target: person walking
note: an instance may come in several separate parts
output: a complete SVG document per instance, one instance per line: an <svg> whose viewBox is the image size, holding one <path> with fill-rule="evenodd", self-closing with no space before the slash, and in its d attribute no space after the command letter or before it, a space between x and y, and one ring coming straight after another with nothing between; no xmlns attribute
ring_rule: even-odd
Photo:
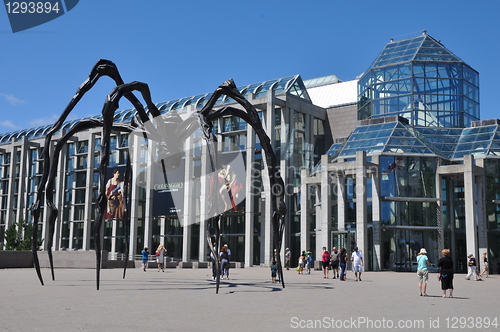
<svg viewBox="0 0 500 332"><path fill-rule="evenodd" d="M303 272L306 258L305 257L305 253L304 250L298 260L298 265L296 269L297 270L299 275L302 274L303 276Z"/></svg>
<svg viewBox="0 0 500 332"><path fill-rule="evenodd" d="M346 271L348 259L347 258L347 253L344 247L343 246L340 250L339 258L340 274L340 279L341 281L345 281L346 279Z"/></svg>
<svg viewBox="0 0 500 332"><path fill-rule="evenodd" d="M148 265L149 256L149 252L147 247L144 247L143 251L141 251L142 257L142 266L145 273Z"/></svg>
<svg viewBox="0 0 500 332"><path fill-rule="evenodd" d="M361 279L361 275L363 267L363 257L361 251L360 253L358 247L354 247L354 250L351 256L351 261L353 261L353 271L355 274L355 281L362 281Z"/></svg>
<svg viewBox="0 0 500 332"><path fill-rule="evenodd" d="M165 251L166 251L163 245L161 244L160 244L157 249L155 254L157 263L158 265L158 272L160 272L160 268L164 273L164 263Z"/></svg>
<svg viewBox="0 0 500 332"><path fill-rule="evenodd" d="M330 263L330 254L328 250L326 250L326 247L323 247L322 260L322 266L324 274L324 278L328 279L328 274Z"/></svg>
<svg viewBox="0 0 500 332"><path fill-rule="evenodd" d="M228 260L230 260L231 256L231 250L229 249L227 244L224 244L224 246L226 249L228 256Z"/></svg>
<svg viewBox="0 0 500 332"><path fill-rule="evenodd" d="M310 249L307 249L306 256L306 265L305 269L307 270L307 274L310 274L311 272L311 266L312 266L314 262L312 253Z"/></svg>
<svg viewBox="0 0 500 332"><path fill-rule="evenodd" d="M227 246L223 246L220 253L221 263L221 269L220 273L223 280L225 274L226 276L227 281L229 278L229 257L228 250Z"/></svg>
<svg viewBox="0 0 500 332"><path fill-rule="evenodd" d="M333 273L333 279L339 278L339 252L336 247L334 247L332 248L331 257L331 269Z"/></svg>
<svg viewBox="0 0 500 332"><path fill-rule="evenodd" d="M485 252L484 251L482 260L483 264L483 270L479 275L479 277L482 277L483 274L486 274L486 277L484 278L488 278L489 274L489 270L488 261L487 252Z"/></svg>
<svg viewBox="0 0 500 332"><path fill-rule="evenodd" d="M481 280L477 273L477 263L476 258L472 255L474 254L469 254L468 257L468 273L466 277L467 280L470 280L471 276L474 278L474 282L475 281Z"/></svg>
<svg viewBox="0 0 500 332"><path fill-rule="evenodd" d="M453 262L451 258L449 249L442 249L442 255L443 255L440 259L438 263L439 272L438 277L441 281L441 287L443 291L443 298L446 298L446 291L449 290L449 298L452 298L454 289L453 284L454 273L453 270Z"/></svg>
<svg viewBox="0 0 500 332"><path fill-rule="evenodd" d="M417 274L419 281L418 286L420 294L420 296L424 296L427 297L426 290L428 278L428 270L427 266L431 265L430 264L429 259L428 261L427 253L425 248L421 248L421 249L417 257Z"/></svg>
<svg viewBox="0 0 500 332"><path fill-rule="evenodd" d="M288 271L290 269L291 261L291 252L289 248L287 247L285 250L285 266Z"/></svg>
<svg viewBox="0 0 500 332"><path fill-rule="evenodd" d="M271 273L272 283L276 283L277 269L276 261L274 259L271 266Z"/></svg>

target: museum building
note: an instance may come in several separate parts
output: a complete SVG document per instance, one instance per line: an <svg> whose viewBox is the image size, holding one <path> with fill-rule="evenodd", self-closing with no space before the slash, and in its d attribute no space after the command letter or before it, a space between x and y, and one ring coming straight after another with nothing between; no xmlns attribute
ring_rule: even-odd
<svg viewBox="0 0 500 332"><path fill-rule="evenodd" d="M437 262L442 248L450 248L457 272L466 272L466 254L488 252L492 273L498 273L497 259L500 254L500 162L500 120L480 120L479 101L479 73L424 31L420 36L388 42L365 72L355 80L344 82L334 75L304 81L299 75L237 87L256 109L274 148L285 187L286 217L283 247L290 247L294 264L299 253L309 247L318 258L322 247L345 247L349 252L356 245L364 255L366 270L410 270L421 247L427 248L431 262ZM107 176L118 181L129 158L133 175L129 204L130 219L123 218L116 206L108 204L103 227L103 248L109 252L109 259L122 259L125 252L126 229L130 229L130 258L134 258L145 246L152 248L164 243L172 260L181 261L207 261L210 254L205 234L214 232L206 221L209 196L207 147L199 129L184 142L183 164L168 181L163 181L155 164L155 145L148 139L132 133L114 132L110 140L111 154ZM221 211L221 242L229 244L231 259L249 266L269 264L273 254L271 208L264 153L253 128L237 117L228 116L213 122L220 158L233 168L237 186ZM91 129L75 134L62 151L63 157L59 159L54 201L59 210L52 250L94 250L93 225L96 217L102 129ZM42 175L44 148L53 149L58 140L80 120L66 121L47 148L44 139L51 125L0 134L0 246L4 245L4 231L20 218L32 222L31 207ZM155 104L164 116L175 112L184 119L203 107L213 93L208 93ZM134 108L115 112L114 123L129 123L136 112ZM48 238L48 209L44 208L37 228L41 238ZM215 107L240 107L233 99L221 95ZM119 193L119 183L108 193ZM40 249L47 249L45 240Z"/></svg>

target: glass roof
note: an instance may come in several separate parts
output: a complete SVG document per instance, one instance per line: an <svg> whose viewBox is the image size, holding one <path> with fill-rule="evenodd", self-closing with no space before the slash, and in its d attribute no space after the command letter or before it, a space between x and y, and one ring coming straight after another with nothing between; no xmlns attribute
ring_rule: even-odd
<svg viewBox="0 0 500 332"><path fill-rule="evenodd" d="M500 137L499 124L481 127L466 128L461 135L452 158L460 158L467 154L471 154L475 156L500 156Z"/></svg>
<svg viewBox="0 0 500 332"><path fill-rule="evenodd" d="M327 153L332 159L339 157L346 158L355 156L356 152L361 150L366 151L367 155L392 154L430 155L443 157L449 159L458 159L467 154L472 154L478 157L496 156L500 158L500 121L497 120L495 124L467 128L463 129L457 128L417 128L397 121L359 126L355 129L344 144L336 143L331 146Z"/></svg>
<svg viewBox="0 0 500 332"><path fill-rule="evenodd" d="M252 93L255 98L261 97L266 95L268 91L273 90L276 96L283 93L288 93L309 101L311 101L300 75L291 76L238 87L238 89L246 98ZM181 111L187 106L193 104L197 109L202 108L214 93L208 93L159 103L155 105L163 115L171 110ZM52 127L52 124L44 126L19 130L2 134L0 134L0 144L11 141L14 138L19 138L24 136L28 138L34 138L44 136L48 130ZM123 110L119 110L115 112L114 119L115 123L129 122L136 113L135 107ZM74 125L84 119L68 120L60 127L64 131L71 129ZM219 105L226 103L234 102L234 100L224 95L217 100L215 105ZM100 114L86 119L94 118L101 119Z"/></svg>
<svg viewBox="0 0 500 332"><path fill-rule="evenodd" d="M420 36L398 41L392 41L388 44L384 48L375 60L370 68L381 67L414 60L433 61L462 62L462 60L456 56L450 51L444 47L441 43L430 36L426 34Z"/></svg>
<svg viewBox="0 0 500 332"><path fill-rule="evenodd" d="M325 76L323 77L306 80L304 81L304 85L308 88L318 86L342 82L336 75L328 75L330 76Z"/></svg>
<svg viewBox="0 0 500 332"><path fill-rule="evenodd" d="M386 123L380 123L358 127L353 131L346 144L338 154L339 157L355 156L356 152L362 150L369 154L395 153L414 154L435 154L428 143L424 141L413 131L411 127L406 126L399 122L390 122Z"/></svg>

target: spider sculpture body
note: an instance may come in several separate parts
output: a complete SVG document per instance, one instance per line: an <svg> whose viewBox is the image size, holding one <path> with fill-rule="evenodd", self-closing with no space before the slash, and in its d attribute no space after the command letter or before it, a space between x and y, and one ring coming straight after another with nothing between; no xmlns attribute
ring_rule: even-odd
<svg viewBox="0 0 500 332"><path fill-rule="evenodd" d="M110 151L109 140L112 131L139 133L155 142L157 159L156 163L165 174L179 167L182 157L181 150L183 141L201 126L203 137L207 144L211 170L215 172L218 168L216 145L216 137L212 131L212 121L228 115L239 117L252 126L261 143L265 156L271 190L271 195L273 238L273 248L280 253L284 228L284 219L286 212L284 197L284 185L278 171L276 158L269 138L265 132L256 110L241 94L232 80L226 81L217 88L203 108L183 120L175 113L162 115L153 102L147 84L139 82L124 83L115 64L107 60L99 60L91 71L87 80L79 87L57 122L53 125L45 138L44 165L42 177L37 190L35 202L31 207L33 214L33 224L37 226L40 221L41 202L43 195L49 211L48 224L49 236L47 240L48 255L51 268L52 279L55 280L52 254L51 250L56 221L58 217L58 210L53 200L53 191L60 151L75 133L98 127L102 127L99 193L97 200L97 213L93 231L96 254L96 285L99 290L101 261L101 229L107 204L105 175L109 162ZM70 113L81 99L102 76L107 76L114 80L116 86L107 97L102 110L102 119L89 119L80 121L57 141L53 150L49 149L53 137L61 128ZM113 123L115 112L118 108L118 103L123 96L135 107L137 112L130 124L119 124ZM220 243L220 224L221 214L209 201L208 212L209 217L205 222L215 230L216 243ZM214 109L215 102L223 94L236 101L243 108L225 107ZM33 235L33 244L32 248L35 266L39 280L44 285L37 253L38 247L37 231ZM124 198L127 202L130 182L130 161L127 160L125 179ZM211 244L212 234L207 234L207 240L212 251L217 270L219 270L219 256ZM280 255L276 255L279 278L285 288ZM133 93L140 93L146 104L148 112ZM128 228L129 211L125 208L123 218ZM216 283L216 292L218 293L221 275L217 274ZM125 262L123 277L125 278L126 266ZM129 256L127 243L126 257Z"/></svg>

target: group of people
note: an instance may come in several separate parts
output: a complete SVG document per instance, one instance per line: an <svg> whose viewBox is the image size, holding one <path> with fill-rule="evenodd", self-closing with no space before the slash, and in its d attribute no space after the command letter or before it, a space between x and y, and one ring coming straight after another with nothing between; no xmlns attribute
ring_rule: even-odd
<svg viewBox="0 0 500 332"><path fill-rule="evenodd" d="M348 254L344 246L338 250L335 246L330 253L326 247L322 247L321 260L323 272L323 278L328 279L330 269L333 274L333 279L337 278L342 281L346 280L346 272L349 260ZM438 278L441 282L441 288L443 292L443 297L447 297L447 291L450 293L448 297L453 298L453 280L454 276L453 263L449 249L442 249L442 256L439 260L437 266L439 269ZM210 254L212 262L212 280L216 279L218 272L222 279L229 279L229 264L231 252L226 243L219 252L220 266L220 270L217 271L213 253L217 251L217 244L213 242L213 250ZM422 247L417 257L417 267L418 285L420 296L427 297L428 266L430 265L426 249ZM472 276L476 281L480 281L484 273L488 279L489 273L487 253L485 251L482 258L483 270L480 274L477 271L477 262L472 254L468 254L468 273L466 279L469 280ZM299 257L296 271L300 274L304 274L304 269L309 275L314 262L312 250L303 251ZM352 263L352 269L355 275L355 281L361 281L361 275L363 271L363 257L358 247L354 247L353 251L350 256L350 260ZM165 247L160 244L155 253L158 266L158 271L164 271L164 257L166 253ZM148 266L149 256L149 252L146 246L142 252L142 267L145 273ZM285 268L289 271L291 263L291 253L289 248L285 248ZM276 282L277 270L276 260L274 258L271 267L271 273L272 283Z"/></svg>
<svg viewBox="0 0 500 332"><path fill-rule="evenodd" d="M352 261L352 268L355 275L355 281L361 281L361 275L363 271L363 257L358 247L354 247L353 251L349 257L348 253L343 246L339 251L335 246L330 253L326 247L322 247L321 262L325 280L329 277L329 271L331 270L333 274L333 279L339 278L342 282L346 280L348 262ZM296 271L300 274L304 274L304 269L308 275L309 274L314 263L313 255L310 249L302 252L298 259L298 264ZM290 265L290 258L291 254L289 248L286 248L285 253L285 266L289 271Z"/></svg>
<svg viewBox="0 0 500 332"><path fill-rule="evenodd" d="M310 249L307 249L307 251L304 250L299 257L298 261L298 265L296 269L299 275L300 274L304 274L305 269L307 274L310 274L311 270L311 266L314 264L313 255ZM289 248L285 249L289 251Z"/></svg>
<svg viewBox="0 0 500 332"><path fill-rule="evenodd" d="M230 249L229 249L227 243L219 250L220 268L218 272L217 269L214 254L218 252L217 243L213 243L213 250L210 254L212 265L212 280L215 280L217 277L217 272L223 280L225 275L227 280L229 279L229 264L231 253Z"/></svg>
<svg viewBox="0 0 500 332"><path fill-rule="evenodd" d="M164 272L165 265L164 262L164 258L166 254L166 248L161 243L157 248L155 255L159 273L161 269L161 271ZM142 268L145 273L148 267L149 258L149 254L148 247L144 247L142 251L141 250L142 262Z"/></svg>
<svg viewBox="0 0 500 332"><path fill-rule="evenodd" d="M486 274L486 278L488 278L489 274L488 262L487 253L485 252L484 251L482 259L483 263L483 271L480 273L478 273L477 266L477 262L475 257L471 254L468 255L468 273L466 277L467 280L470 280L471 277L473 277L475 281L481 281L482 279L483 274Z"/></svg>
<svg viewBox="0 0 500 332"><path fill-rule="evenodd" d="M443 297L447 298L447 290L449 294L448 297L453 299L453 289L454 291L453 282L454 275L453 266L453 261L451 257L451 253L449 249L442 249L442 256L439 260L437 265L439 269L438 278L441 282L441 288L443 292ZM417 257L417 267L418 285L420 296L428 296L426 292L428 277L428 267L430 263L428 258L426 249L422 247ZM489 273L488 268L487 252L483 252L483 263L484 269L478 276L477 271L477 264L473 254L468 254L468 274L466 278L468 281L473 276L476 281L481 280L482 275L485 274L487 278Z"/></svg>

